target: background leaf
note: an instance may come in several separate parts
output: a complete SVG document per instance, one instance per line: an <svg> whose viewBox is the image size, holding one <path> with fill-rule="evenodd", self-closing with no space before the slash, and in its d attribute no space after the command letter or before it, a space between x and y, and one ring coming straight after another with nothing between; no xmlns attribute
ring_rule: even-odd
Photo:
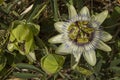
<svg viewBox="0 0 120 80"><path fill-rule="evenodd" d="M18 73L14 72L13 75L16 77L25 79L29 79L33 78L38 77L36 74L26 73Z"/></svg>
<svg viewBox="0 0 120 80"><path fill-rule="evenodd" d="M0 71L5 67L7 59L5 58L7 57L1 56L0 57Z"/></svg>
<svg viewBox="0 0 120 80"><path fill-rule="evenodd" d="M37 71L41 73L42 71L38 68L30 64L20 63L18 63L17 65L16 63L16 67L23 69L26 69L33 70Z"/></svg>

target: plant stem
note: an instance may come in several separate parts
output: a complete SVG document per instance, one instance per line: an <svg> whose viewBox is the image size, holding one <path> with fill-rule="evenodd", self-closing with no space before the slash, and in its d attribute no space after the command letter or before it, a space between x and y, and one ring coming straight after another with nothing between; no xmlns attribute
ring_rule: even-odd
<svg viewBox="0 0 120 80"><path fill-rule="evenodd" d="M13 72L14 68L15 67L11 67L5 74L6 75L2 78L0 79L2 80L6 80L7 77Z"/></svg>
<svg viewBox="0 0 120 80"><path fill-rule="evenodd" d="M54 21L59 21L58 14L59 11L58 8L57 0L51 0L52 8L52 9L54 13Z"/></svg>

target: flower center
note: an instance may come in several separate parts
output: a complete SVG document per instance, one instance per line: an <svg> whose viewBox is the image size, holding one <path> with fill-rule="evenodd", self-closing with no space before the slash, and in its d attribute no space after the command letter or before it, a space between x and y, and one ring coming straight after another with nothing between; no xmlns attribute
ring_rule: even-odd
<svg viewBox="0 0 120 80"><path fill-rule="evenodd" d="M82 45L90 42L92 39L94 31L94 28L90 27L88 27L88 23L90 22L87 21L77 21L73 23L69 26L68 31L69 32L68 36L70 39L71 40L76 43L80 45Z"/></svg>

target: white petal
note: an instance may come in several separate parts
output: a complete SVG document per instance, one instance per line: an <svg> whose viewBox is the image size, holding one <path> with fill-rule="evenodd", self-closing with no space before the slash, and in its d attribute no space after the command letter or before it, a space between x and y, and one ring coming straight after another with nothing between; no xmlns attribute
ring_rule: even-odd
<svg viewBox="0 0 120 80"><path fill-rule="evenodd" d="M111 51L111 49L108 45L101 41L99 41L98 45L96 47L101 50L106 51Z"/></svg>
<svg viewBox="0 0 120 80"><path fill-rule="evenodd" d="M87 7L83 7L80 12L79 14L84 18L85 17L86 18L90 18L90 16L89 9Z"/></svg>
<svg viewBox="0 0 120 80"><path fill-rule="evenodd" d="M73 53L74 57L75 57L75 61L78 62L79 62L79 60L81 56L82 53Z"/></svg>
<svg viewBox="0 0 120 80"><path fill-rule="evenodd" d="M69 5L68 7L69 19L75 18L77 15L77 13L73 5Z"/></svg>
<svg viewBox="0 0 120 80"><path fill-rule="evenodd" d="M74 70L75 68L78 64L83 50L80 50L83 48L80 48L77 46L73 44L71 45L72 51L72 53L74 57L73 58L71 54L71 60L72 58L71 63L71 65Z"/></svg>
<svg viewBox="0 0 120 80"><path fill-rule="evenodd" d="M30 53L26 55L29 61L33 62L36 61L36 57L34 52L30 52Z"/></svg>
<svg viewBox="0 0 120 80"><path fill-rule="evenodd" d="M72 61L71 67L72 65L72 69L76 69L75 68L78 64L81 57L81 54L83 53L76 53L72 54L75 56L73 58L71 54L71 58L72 60L71 63Z"/></svg>
<svg viewBox="0 0 120 80"><path fill-rule="evenodd" d="M83 54L84 57L87 62L92 66L94 66L96 63L96 54L94 50L90 50L88 51L87 51L84 53Z"/></svg>
<svg viewBox="0 0 120 80"><path fill-rule="evenodd" d="M107 32L103 31L101 31L101 40L105 42L106 42L112 39L112 35Z"/></svg>
<svg viewBox="0 0 120 80"><path fill-rule="evenodd" d="M48 40L48 42L53 43L62 43L63 41L62 37L63 39L63 34L59 34L59 35L53 37Z"/></svg>
<svg viewBox="0 0 120 80"><path fill-rule="evenodd" d="M54 25L56 30L61 33L64 32L65 28L66 30L68 25L69 27L69 23L65 22L56 22Z"/></svg>
<svg viewBox="0 0 120 80"><path fill-rule="evenodd" d="M60 45L56 50L56 53L58 54L67 55L65 54L70 54L71 53L71 49L69 45L65 44Z"/></svg>
<svg viewBox="0 0 120 80"><path fill-rule="evenodd" d="M93 27L99 27L107 17L108 13L108 11L106 10L98 14L93 17L94 18L92 24Z"/></svg>

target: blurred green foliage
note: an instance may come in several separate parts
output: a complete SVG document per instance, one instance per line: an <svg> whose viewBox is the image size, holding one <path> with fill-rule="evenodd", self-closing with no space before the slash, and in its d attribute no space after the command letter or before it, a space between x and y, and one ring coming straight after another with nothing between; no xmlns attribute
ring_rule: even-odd
<svg viewBox="0 0 120 80"><path fill-rule="evenodd" d="M20 80L30 80L28 79L35 80L120 80L120 3L116 0L63 0L0 0L0 80L4 80L16 78L17 77L22 79ZM68 17L67 13L68 13L66 4L70 3L69 4L74 4L78 12L83 6L87 6L90 10L91 14L95 12L100 12L105 9L109 10L109 15L108 17L102 25L102 29L108 32L113 35L113 39L106 44L108 44L112 47L112 51L108 53L101 51L97 50L97 64L93 67L88 64L82 58L79 64L79 66L77 66L75 70L71 69L70 64L70 59L71 59L70 55L65 56L57 55L56 55L54 51L58 46L48 43L49 38L57 33L54 28L54 23L57 21L64 21L68 19ZM26 28L30 30L29 36L31 35L35 35L27 39L33 41L35 46L32 50L36 55L31 54L29 57L21 54L19 49L15 49L12 51L6 48L8 44L18 42L22 42L26 41L27 37L26 39L27 32L25 28L26 27L25 25L18 28L18 24L16 29L11 26L16 20L19 22L26 20L25 23L26 24L30 23L28 27ZM12 42L10 37L13 33L17 39L16 40ZM36 57L35 61L31 62L30 60L31 58L30 56L36 56ZM28 54L31 50L29 49L31 43L29 43L27 48L26 47ZM21 48L24 52L24 45L20 45ZM39 33L39 29L40 27L40 31Z"/></svg>

